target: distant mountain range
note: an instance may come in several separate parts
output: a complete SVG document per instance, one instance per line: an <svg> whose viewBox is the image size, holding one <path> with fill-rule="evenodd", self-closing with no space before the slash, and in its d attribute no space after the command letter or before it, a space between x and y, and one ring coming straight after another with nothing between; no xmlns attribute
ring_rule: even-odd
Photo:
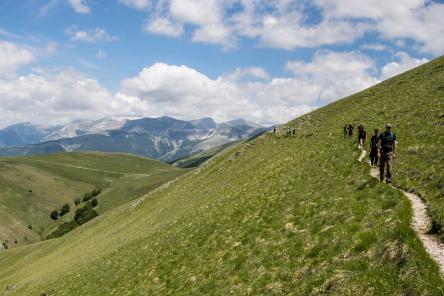
<svg viewBox="0 0 444 296"><path fill-rule="evenodd" d="M266 127L241 119L226 122L218 124L211 117L188 121L180 120L165 116L157 118L125 119L105 118L98 120L77 120L64 125L45 127L34 125L30 123L23 123L12 125L0 131L0 156L11 156L41 154L61 152L80 151L125 152L149 157L169 162L185 157L189 155L231 142L249 138L266 131Z"/></svg>

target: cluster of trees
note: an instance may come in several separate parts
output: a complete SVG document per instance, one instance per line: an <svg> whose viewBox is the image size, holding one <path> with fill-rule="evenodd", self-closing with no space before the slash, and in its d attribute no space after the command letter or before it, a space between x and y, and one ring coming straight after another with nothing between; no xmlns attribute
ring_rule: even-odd
<svg viewBox="0 0 444 296"><path fill-rule="evenodd" d="M83 201L83 202L87 202L91 200L93 207L97 206L98 202L96 198L95 197L101 193L101 189L95 189L92 191L84 194L83 198L76 198L74 201L74 205L77 206ZM67 204L64 204L60 210L61 211L55 210L53 210L50 214L50 218L55 221L56 220L70 211L70 206L67 202Z"/></svg>
<svg viewBox="0 0 444 296"><path fill-rule="evenodd" d="M91 200L86 202L84 206L76 210L73 220L66 222L62 223L58 228L47 237L47 239L59 237L69 232L79 226L93 219L99 215L94 209L95 206L97 206L98 202L96 198L94 198Z"/></svg>
<svg viewBox="0 0 444 296"><path fill-rule="evenodd" d="M99 189L95 189L92 191L84 194L82 201L85 202L86 202L92 199L101 193L101 190Z"/></svg>

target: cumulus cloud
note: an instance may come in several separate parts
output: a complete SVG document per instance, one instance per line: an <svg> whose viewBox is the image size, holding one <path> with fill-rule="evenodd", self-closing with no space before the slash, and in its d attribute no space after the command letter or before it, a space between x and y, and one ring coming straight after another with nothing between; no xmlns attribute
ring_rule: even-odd
<svg viewBox="0 0 444 296"><path fill-rule="evenodd" d="M300 61L290 61L285 68L293 74L288 77L270 79L265 70L259 67L239 68L216 79L211 79L199 72L186 66L176 66L159 63L143 69L137 76L124 80L119 94L128 98L140 105L146 105L145 109L154 114L159 115L166 114L183 118L194 118L204 116L211 116L220 121L235 118L244 118L265 124L287 121L318 106L346 96L375 84L380 81L376 78L376 67L370 58L358 52L349 52L339 53L327 51L319 51L310 62Z"/></svg>
<svg viewBox="0 0 444 296"><path fill-rule="evenodd" d="M314 85L318 85L320 89L319 98L326 103L346 96L371 86L379 82L375 75L376 71L376 67L372 59L358 52L342 52L318 51L313 58L311 62L299 61L291 61L286 64L286 69L293 72L296 77L309 80Z"/></svg>
<svg viewBox="0 0 444 296"><path fill-rule="evenodd" d="M325 0L307 1L285 0L268 1L262 0L150 0L119 0L124 4L149 11L150 19L142 29L146 32L174 37L181 36L184 27L190 30L193 42L217 44L226 49L236 48L239 38L248 38L256 40L260 46L290 50L302 47L316 47L326 45L350 43L362 37L369 32L376 32L380 38L392 40L407 39L413 40L421 51L441 55L444 49L444 39L435 37L444 35L444 4L430 1L418 0L400 0L392 1L374 0L364 1L342 0Z"/></svg>
<svg viewBox="0 0 444 296"><path fill-rule="evenodd" d="M82 30L78 29L78 27L73 25L66 30L66 35L70 36L70 40L74 42L86 42L90 43L105 42L109 42L116 41L119 39L115 36L113 36L108 33L105 29L101 28L97 28L89 30Z"/></svg>
<svg viewBox="0 0 444 296"><path fill-rule="evenodd" d="M76 119L83 118L98 118L109 115L119 116L125 112L125 116L131 116L131 110L128 110L126 103L116 97L103 87L100 84L97 80L89 78L74 70L66 70L54 75L46 73L42 70L38 75L31 74L13 79L0 79L0 112L2 116L0 123L3 126L14 122L29 121L42 124L57 124Z"/></svg>
<svg viewBox="0 0 444 296"><path fill-rule="evenodd" d="M77 13L86 14L90 13L90 7L87 5L85 0L69 0L69 3L70 5Z"/></svg>
<svg viewBox="0 0 444 296"><path fill-rule="evenodd" d="M171 37L176 37L180 36L183 32L183 24L176 22L172 21L171 19L166 17L165 17L158 16L154 17L146 23L143 27L143 31L148 32L155 34L159 34L164 35Z"/></svg>
<svg viewBox="0 0 444 296"><path fill-rule="evenodd" d="M7 41L0 41L0 78L4 77L8 78L15 77L17 71L21 66L32 63L36 61L36 59L33 53L27 49L17 46L14 44Z"/></svg>
<svg viewBox="0 0 444 296"><path fill-rule="evenodd" d="M351 23L343 21L326 21L314 26L307 27L295 24L291 16L286 16L281 18L271 17L264 18L264 24L260 31L260 44L267 47L274 47L291 50L300 47L315 47L323 45L343 43L348 43L363 35L365 31L365 25L355 25Z"/></svg>
<svg viewBox="0 0 444 296"><path fill-rule="evenodd" d="M395 54L395 61L389 63L384 66L381 71L381 80L387 79L397 75L428 62L428 59L424 58L419 59L411 57L410 55L404 52L399 52Z"/></svg>
<svg viewBox="0 0 444 296"><path fill-rule="evenodd" d="M124 80L118 96L129 102L142 106L149 113L155 115L169 115L189 119L210 116L219 121L237 118L244 118L263 123L268 124L284 121L313 109L309 104L314 102L312 94L304 96L308 92L313 92L313 87L304 82L294 81L290 79L274 79L270 83L260 82L253 82L241 84L222 78L212 79L197 71L186 66L177 66L158 63L142 70L138 76Z"/></svg>
<svg viewBox="0 0 444 296"><path fill-rule="evenodd" d="M444 49L444 39L435 37L444 35L444 4L430 1L418 0L410 0L406 1L402 0L394 1L375 0L363 1L341 0L318 0L314 2L323 9L325 17L332 18L351 18L357 20L364 18L370 19L373 23L371 30L377 31L380 35L387 39L400 38L409 38L415 41L422 51L437 54L442 54Z"/></svg>
<svg viewBox="0 0 444 296"><path fill-rule="evenodd" d="M30 52L12 43L0 42L0 73L12 73L7 76L0 77L0 125L26 120L38 123L58 123L80 118L97 118L106 116L135 117L167 115L188 120L209 115L218 121L243 118L267 125L287 121L313 109L361 90L379 82L377 69L373 60L359 51L341 52L318 50L309 61L301 60L293 60L288 62L285 67L289 74L284 77L271 78L265 69L255 66L244 68L238 68L215 79L210 78L197 70L184 65L172 65L158 63L145 67L135 76L123 80L118 93L111 93L96 80L70 69L55 74L47 73L44 69L38 68L31 74L17 77L16 71L20 66L34 62L35 58ZM401 51L394 56L394 61L384 66L379 77L385 79L427 61L426 59L416 59Z"/></svg>

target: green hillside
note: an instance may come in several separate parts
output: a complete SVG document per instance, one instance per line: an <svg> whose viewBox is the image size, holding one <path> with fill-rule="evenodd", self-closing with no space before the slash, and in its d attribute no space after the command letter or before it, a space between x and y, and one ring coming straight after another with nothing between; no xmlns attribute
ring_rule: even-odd
<svg viewBox="0 0 444 296"><path fill-rule="evenodd" d="M346 122L362 123L369 129L382 126L384 122L391 121L399 142L398 157L395 164L395 184L419 192L427 200L436 223L443 223L443 181L444 61L444 57L292 121L287 125L296 129L296 136L283 136L268 134L218 155L203 166L180 177L170 184L144 197L107 212L63 237L6 251L0 253L0 288L12 295L198 295L444 295L444 283L437 266L428 256L410 226L411 212L408 200L398 191L372 178L369 173L369 167L357 161L359 153L353 140L342 138L342 127Z"/></svg>
<svg viewBox="0 0 444 296"><path fill-rule="evenodd" d="M175 166L183 168L191 168L200 166L203 163L209 159L220 153L226 149L236 146L243 142L243 140L239 141L233 141L220 146L214 147L213 148L196 153L193 154L184 158L179 159L172 163Z"/></svg>
<svg viewBox="0 0 444 296"><path fill-rule="evenodd" d="M150 159L130 155L120 154L92 153L63 153L34 157L0 158L0 243L7 242L8 248L37 241L45 237L61 223L72 218L75 211L73 200L96 188L102 189L99 199L98 211L103 212L130 200L141 196L165 182L183 173L184 171ZM71 212L54 223L49 216L52 210L61 208L64 203L71 204Z"/></svg>

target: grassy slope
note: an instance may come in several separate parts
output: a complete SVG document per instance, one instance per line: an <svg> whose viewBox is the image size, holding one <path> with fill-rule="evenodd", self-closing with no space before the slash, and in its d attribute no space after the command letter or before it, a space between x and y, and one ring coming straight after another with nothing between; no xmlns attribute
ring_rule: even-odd
<svg viewBox="0 0 444 296"><path fill-rule="evenodd" d="M141 196L154 188L176 176L183 173L181 170L150 159L122 154L90 153L65 153L25 158L0 158L0 165L0 226L0 241L9 240L11 247L17 245L13 242L17 239L18 245L40 240L52 231L62 222L73 217L74 207L70 214L65 216L53 224L48 214L54 209L59 208L65 203L73 204L74 199L95 188L104 188L103 193L99 196L100 204L98 210L102 212L130 200ZM104 170L105 172L87 170L66 165ZM121 190L121 183L125 184L125 194ZM33 225L33 230L28 229L29 224ZM149 176L132 174L151 174Z"/></svg>
<svg viewBox="0 0 444 296"><path fill-rule="evenodd" d="M370 177L368 167L355 161L359 154L351 140L341 138L341 127L347 121L361 121L369 127L380 126L387 120L391 120L400 143L396 168L396 182L418 189L436 210L441 206L436 200L435 178L442 180L442 124L435 124L442 119L443 110L444 58L431 63L293 121L289 125L297 129L297 137L281 137L268 134L216 157L204 166L181 177L168 187L106 213L99 218L61 238L0 253L0 288L13 284L15 294L22 295L45 293L52 295L120 295L183 294L239 295L252 294L283 295L331 294L339 295L443 295L444 283L435 264L427 255L410 227L411 211L408 201L401 194Z"/></svg>
<svg viewBox="0 0 444 296"><path fill-rule="evenodd" d="M242 140L238 141L236 141L230 142L220 146L214 147L210 149L196 153L181 159L177 160L173 163L171 163L175 166L183 168L188 168L197 167L209 159L215 156L216 154L220 153L226 149L228 149L237 145L238 145L244 141Z"/></svg>

